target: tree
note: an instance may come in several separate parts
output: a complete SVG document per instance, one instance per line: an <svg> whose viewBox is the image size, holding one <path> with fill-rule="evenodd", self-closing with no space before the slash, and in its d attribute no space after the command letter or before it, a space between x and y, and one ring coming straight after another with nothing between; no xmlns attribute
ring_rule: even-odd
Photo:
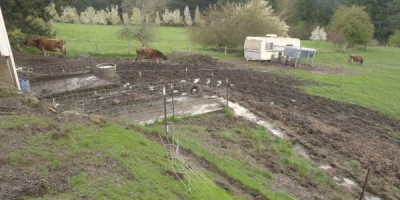
<svg viewBox="0 0 400 200"><path fill-rule="evenodd" d="M389 45L400 48L400 30L396 30L398 31L394 31L396 32L390 37L388 43L389 41Z"/></svg>
<svg viewBox="0 0 400 200"><path fill-rule="evenodd" d="M59 15L56 9L56 5L53 3L50 4L50 5L46 7L46 9L52 20L53 20L57 22L59 22Z"/></svg>
<svg viewBox="0 0 400 200"><path fill-rule="evenodd" d="M381 42L387 42L387 41L394 30L400 28L400 15L397 13L400 13L400 0L341 0L342 3L346 5L355 5L364 6L366 11L370 16L372 20L375 27L375 31L374 36L376 38Z"/></svg>
<svg viewBox="0 0 400 200"><path fill-rule="evenodd" d="M63 11L62 15L60 17L60 22L67 23L79 23L80 19L76 9L72 7L68 6L64 8Z"/></svg>
<svg viewBox="0 0 400 200"><path fill-rule="evenodd" d="M194 18L194 24L197 25L203 25L204 23L203 19L202 21L202 16L201 14L198 6L196 6L196 8Z"/></svg>
<svg viewBox="0 0 400 200"><path fill-rule="evenodd" d="M183 24L183 16L182 18L181 13L179 9L175 9L172 14L172 21L174 25L179 25Z"/></svg>
<svg viewBox="0 0 400 200"><path fill-rule="evenodd" d="M106 25L107 23L108 14L107 13L105 10L99 10L95 12L97 13L96 14L94 20L93 24L94 23L97 24Z"/></svg>
<svg viewBox="0 0 400 200"><path fill-rule="evenodd" d="M184 19L185 25L192 26L193 22L192 21L191 14L188 6L186 6L184 12Z"/></svg>
<svg viewBox="0 0 400 200"><path fill-rule="evenodd" d="M210 7L206 14L204 26L193 28L191 34L191 39L207 45L213 45L219 47L236 47L242 45L246 36L251 36L264 35L268 33L272 33L280 35L286 35L289 27L279 17L273 14L274 12L267 2L262 0L252 0L245 4L228 3L225 5L218 4Z"/></svg>
<svg viewBox="0 0 400 200"><path fill-rule="evenodd" d="M204 10L208 8L211 5L213 5L219 2L221 0L200 0L202 1L196 0L169 0L167 6L168 8L172 10L177 9L182 9L186 6L187 6L191 9L189 10L194 10L197 6L201 9L199 10Z"/></svg>
<svg viewBox="0 0 400 200"><path fill-rule="evenodd" d="M118 6L116 5L111 5L110 8L108 8L106 9L108 16L107 20L109 24L110 24L114 25L119 23L120 21L120 19L118 15Z"/></svg>
<svg viewBox="0 0 400 200"><path fill-rule="evenodd" d="M89 7L83 12L81 12L80 16L80 20L82 24L94 24L95 19L96 15L96 11L93 7Z"/></svg>
<svg viewBox="0 0 400 200"><path fill-rule="evenodd" d="M143 47L146 46L155 41L155 34L152 25L145 23L143 23L137 26L127 26L120 30L117 35L121 39L129 41L133 40L137 40L141 43Z"/></svg>
<svg viewBox="0 0 400 200"><path fill-rule="evenodd" d="M127 13L132 14L131 12L133 8L139 8L142 12L143 14L152 12L159 11L165 8L167 3L167 0L122 0L121 7L122 7L122 11Z"/></svg>
<svg viewBox="0 0 400 200"><path fill-rule="evenodd" d="M132 9L132 14L130 20L131 18L131 24L133 24L137 25L142 24L143 19L141 10L140 8L136 8L136 7Z"/></svg>
<svg viewBox="0 0 400 200"><path fill-rule="evenodd" d="M161 21L160 16L158 10L156 13L155 19L155 23L154 21L155 25L160 25L161 23Z"/></svg>
<svg viewBox="0 0 400 200"><path fill-rule="evenodd" d="M351 6L341 6L335 13L332 19L330 26L330 32L339 32L343 34L348 42L349 42L348 46L352 46L355 44L361 44L365 45L372 39L374 31L374 27L369 16L367 12L365 12L363 7L353 5Z"/></svg>
<svg viewBox="0 0 400 200"><path fill-rule="evenodd" d="M49 9L45 9L51 4L52 0L1 0L0 4L7 29L10 32L14 30L18 30L25 34L38 35L53 35L50 24L48 23L51 18L49 11ZM43 20L43 23L48 25L40 26L44 29L38 29L37 25L38 19ZM57 0L53 2L58 2Z"/></svg>
<svg viewBox="0 0 400 200"><path fill-rule="evenodd" d="M327 35L323 27L318 26L311 32L311 36L310 39L314 41L317 41L317 45L318 47L319 41L325 41L327 39Z"/></svg>

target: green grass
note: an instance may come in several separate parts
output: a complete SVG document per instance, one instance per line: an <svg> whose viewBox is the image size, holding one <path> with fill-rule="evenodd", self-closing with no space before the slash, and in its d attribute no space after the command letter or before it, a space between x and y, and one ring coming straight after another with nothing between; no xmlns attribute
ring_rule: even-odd
<svg viewBox="0 0 400 200"><path fill-rule="evenodd" d="M208 137L206 128L198 126L176 123L174 130L179 131L179 143L182 147L190 149L193 153L202 158L215 165L219 172L228 176L254 190L258 191L266 197L270 199L292 199L289 196L279 192L274 192L269 189L273 181L273 176L268 170L250 166L241 159L241 155L236 155L232 149L227 149L228 152L222 153L215 149L216 148L209 145L202 138ZM250 138L253 143L254 151L260 153L267 151L274 152L281 157L281 165L286 165L293 169L300 176L306 179L314 179L317 183L321 183L331 188L335 188L335 184L327 175L324 171L313 166L311 161L298 156L291 143L275 137L264 128L262 127L256 129L252 128L251 129L244 127L239 124L235 124L235 127L231 129L224 129L217 134L219 138L226 141L232 141L235 143L239 143L246 138ZM148 131L158 134L165 135L161 125L143 127Z"/></svg>
<svg viewBox="0 0 400 200"><path fill-rule="evenodd" d="M400 67L399 63L400 59L400 49L396 49L383 47L369 48L366 49L362 48L349 49L344 53L336 51L337 47L331 43L323 42L318 48L318 52L314 63L319 66L330 66L346 71L340 74L318 74L305 70L291 70L292 74L301 78L318 82L318 85L311 85L304 87L304 91L311 94L321 96L340 101L358 105L375 110L381 113L386 114L400 120L400 105L398 101L400 98ZM347 58L349 54L360 54L364 56L365 60L363 65L354 64L356 63L349 64ZM303 46L315 47L315 43L308 41L302 41Z"/></svg>
<svg viewBox="0 0 400 200"><path fill-rule="evenodd" d="M165 174L165 170L172 170L171 165L166 158L164 148L132 131L116 126L108 126L100 127L90 124L67 124L58 132L52 131L30 137L27 144L19 150L9 154L8 159L15 165L23 165L27 167L31 167L33 171L38 170L43 177L56 173L68 166L79 166L80 169L76 175L67 178L69 190L62 193L52 192L41 198L26 197L26 199L77 199L83 196L90 199L158 199L162 197L166 199L208 199L212 198L219 199L234 199L234 197L205 176L200 181L192 182L185 178L182 182L169 175ZM55 138L55 134L61 132L62 137ZM190 186L194 192L190 192L186 186Z"/></svg>
<svg viewBox="0 0 400 200"><path fill-rule="evenodd" d="M271 186L272 174L264 169L249 166L239 160L226 156L222 156L215 153L213 149L205 147L193 137L189 133L200 135L204 135L206 131L204 127L190 125L183 125L178 128L180 130L179 145L192 151L196 155L206 160L214 165L219 172L235 180L240 182L249 188L258 191L266 197L266 198L274 200L279 200L294 199L287 194L280 192L275 192L269 189ZM164 133L161 125L156 124L153 126L147 126L141 127L145 130L153 133L164 135ZM221 132L221 137L226 137L231 138L232 131L228 133L229 129L225 131Z"/></svg>
<svg viewBox="0 0 400 200"><path fill-rule="evenodd" d="M31 115L23 115L21 116L4 116L0 122L0 127L3 128L14 128L24 126L35 126L41 128L45 128L52 122L47 119Z"/></svg>
<svg viewBox="0 0 400 200"><path fill-rule="evenodd" d="M123 28L123 25L94 25L72 24L54 23L53 28L56 32L57 37L65 40L66 42L67 56L87 55L86 54L109 57L132 58L130 59L136 58L136 54L135 49L142 46L138 41L131 41L131 53L129 56L129 51L130 47L128 42L117 38L117 32ZM220 57L230 57L237 56L240 51L236 50L230 51L229 54L225 55L223 50L212 49L202 45L191 43L188 34L188 29L180 27L159 27L153 29L156 36L156 41L150 45L156 48L167 54L174 52L190 52L190 47L192 47L192 52L219 56Z"/></svg>
<svg viewBox="0 0 400 200"><path fill-rule="evenodd" d="M297 172L299 176L304 177L311 177L315 178L319 182L330 186L334 186L334 182L321 170L313 166L311 161L306 159L299 156L293 148L293 145L289 142L273 136L264 127L260 127L262 128L251 130L249 133L249 137L252 138L255 147L257 151L261 152L266 150L275 152L281 156L283 163L293 168Z"/></svg>
<svg viewBox="0 0 400 200"><path fill-rule="evenodd" d="M234 114L234 113L233 109L229 108L224 108L224 113L226 118L231 119L233 118Z"/></svg>

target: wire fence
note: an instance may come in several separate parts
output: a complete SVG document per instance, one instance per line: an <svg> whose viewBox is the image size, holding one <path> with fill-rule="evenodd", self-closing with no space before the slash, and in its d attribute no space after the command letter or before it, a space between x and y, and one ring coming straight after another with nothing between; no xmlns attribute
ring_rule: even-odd
<svg viewBox="0 0 400 200"><path fill-rule="evenodd" d="M105 39L100 37L98 38L85 38L63 37L56 37L59 39L66 41L65 47L68 54L73 56L86 55L112 55L131 56L136 55L135 49L138 47L142 47L142 43L135 41L128 41L120 39ZM150 47L158 48L167 54L175 52L203 53L209 52L218 53L222 55L235 54L243 50L240 48L218 47L208 46L192 43L182 44L182 40L172 40L168 39L168 44L161 43L156 41L148 44L149 48ZM26 35L26 37L38 38L44 36L32 35Z"/></svg>
<svg viewBox="0 0 400 200"><path fill-rule="evenodd" d="M221 96L228 94L230 85L227 78L220 78L227 75L227 69L173 69L173 67L166 67L161 70L142 70L138 69L128 70L111 70L110 74L98 72L100 63L90 59L80 59L82 60L55 62L29 66L29 69L20 69L18 73L19 77L29 81L30 90L46 100L53 109L61 112L66 111L76 111L86 114L93 114L121 118L135 123L146 124L165 119L170 116L182 116L218 110L224 107L216 98L211 98L212 95ZM172 125L172 137L166 138L160 135L161 140L169 162L168 168L179 178L189 192L203 190L199 186L211 181L195 167L190 167L180 150L179 134Z"/></svg>
<svg viewBox="0 0 400 200"><path fill-rule="evenodd" d="M219 79L214 75L223 76L226 70L204 69L175 69L167 67L161 70L142 70L138 69L128 70L118 70L115 68L108 73L99 73L99 63L90 59L81 59L81 60L57 62L39 65L32 65L30 70L20 70L18 74L20 78L29 81L30 90L46 100L56 109L63 111L72 110L81 112L87 114L96 114L131 119L136 122L143 123L159 120L163 115L163 98L167 97L168 109L169 113L181 115L186 115L197 112L193 111L193 105L209 105L200 109L213 111L218 108L216 99L206 98L196 98L202 94L226 96L227 91L227 84L224 79Z"/></svg>

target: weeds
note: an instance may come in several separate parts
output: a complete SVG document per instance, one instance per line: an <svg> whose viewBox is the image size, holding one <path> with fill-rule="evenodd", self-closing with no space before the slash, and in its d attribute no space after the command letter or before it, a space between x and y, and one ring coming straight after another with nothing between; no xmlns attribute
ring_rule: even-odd
<svg viewBox="0 0 400 200"><path fill-rule="evenodd" d="M224 114L226 118L231 119L232 119L234 115L234 111L230 108L226 108L222 111L224 111Z"/></svg>
<svg viewBox="0 0 400 200"><path fill-rule="evenodd" d="M13 152L9 154L8 159L11 163L15 165L24 164L28 162L28 160L26 156L27 155L24 155L20 152Z"/></svg>
<svg viewBox="0 0 400 200"><path fill-rule="evenodd" d="M356 160L351 160L350 162L350 166L355 170L357 170L361 169L361 164Z"/></svg>

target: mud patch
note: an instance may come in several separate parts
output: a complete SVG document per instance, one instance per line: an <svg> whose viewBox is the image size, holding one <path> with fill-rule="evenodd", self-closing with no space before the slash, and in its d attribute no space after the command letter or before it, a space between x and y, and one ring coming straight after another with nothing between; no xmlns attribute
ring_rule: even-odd
<svg viewBox="0 0 400 200"><path fill-rule="evenodd" d="M315 67L305 68L307 70L311 70L312 73L320 74L325 75L352 75L362 73L361 70L349 69L343 69L326 66L313 66Z"/></svg>

